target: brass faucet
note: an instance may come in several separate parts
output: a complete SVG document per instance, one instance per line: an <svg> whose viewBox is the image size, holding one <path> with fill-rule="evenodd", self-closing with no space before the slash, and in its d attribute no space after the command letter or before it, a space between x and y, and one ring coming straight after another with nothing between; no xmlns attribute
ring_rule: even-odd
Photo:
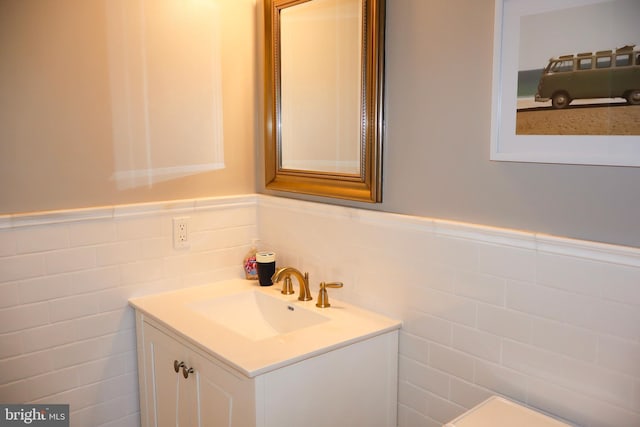
<svg viewBox="0 0 640 427"><path fill-rule="evenodd" d="M275 272L271 279L273 283L279 282L284 276L285 284L281 292L284 294L292 294L290 286L290 275L295 276L298 281L300 288L300 292L298 300L303 301L307 301L312 300L311 294L309 288L309 276L307 271L303 274L298 270L292 267L282 267Z"/></svg>
<svg viewBox="0 0 640 427"><path fill-rule="evenodd" d="M320 308L327 308L331 306L329 302L328 294L326 288L339 288L343 287L343 282L328 282L330 283L320 282L320 289L316 306Z"/></svg>

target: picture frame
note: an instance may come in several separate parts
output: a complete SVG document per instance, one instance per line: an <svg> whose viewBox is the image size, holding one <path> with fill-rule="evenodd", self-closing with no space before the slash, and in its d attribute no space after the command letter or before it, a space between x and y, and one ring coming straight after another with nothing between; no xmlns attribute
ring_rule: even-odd
<svg viewBox="0 0 640 427"><path fill-rule="evenodd" d="M615 64L617 49L626 49L635 52L640 48L640 35L636 28L640 18L640 4L635 0L495 0L495 9L490 160L498 161L623 166L640 167L640 105L634 105L623 97L573 99L567 107L554 108L557 98L536 102L534 92L540 92L532 76L541 75L551 58L572 55L578 65L577 55L610 51ZM632 64L640 69L640 56L632 52ZM598 67L593 56L593 69Z"/></svg>

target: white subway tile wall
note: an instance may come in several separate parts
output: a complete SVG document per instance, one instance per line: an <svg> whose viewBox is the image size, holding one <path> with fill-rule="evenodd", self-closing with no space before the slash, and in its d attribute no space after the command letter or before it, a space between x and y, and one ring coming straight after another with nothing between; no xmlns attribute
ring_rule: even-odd
<svg viewBox="0 0 640 427"><path fill-rule="evenodd" d="M134 322L127 298L240 276L240 263L253 237L278 253L278 265L291 265L309 272L314 298L320 281L344 281L345 288L331 290L331 298L358 304L402 320L399 366L399 427L438 427L493 394L501 394L584 427L640 427L640 250L473 225L320 204L267 196L245 196L137 205L0 218L0 402L71 403L71 426L135 426L139 424ZM173 250L171 233L173 216L190 216L190 250Z"/></svg>
<svg viewBox="0 0 640 427"><path fill-rule="evenodd" d="M127 302L130 297L201 284L242 275L241 262L253 239L257 237L256 195L244 196L105 208L86 210L0 217L0 403L68 403L71 410L71 426L139 426L139 418L134 316ZM172 221L173 216L190 216L190 250L173 250Z"/></svg>
<svg viewBox="0 0 640 427"><path fill-rule="evenodd" d="M258 227L262 241L278 252L279 261L309 271L313 292L321 281L344 280L345 286L330 296L367 307L403 320L400 344L399 395L399 427L438 427L493 394L501 394L583 427L640 427L640 249L594 243L482 226L259 196Z"/></svg>

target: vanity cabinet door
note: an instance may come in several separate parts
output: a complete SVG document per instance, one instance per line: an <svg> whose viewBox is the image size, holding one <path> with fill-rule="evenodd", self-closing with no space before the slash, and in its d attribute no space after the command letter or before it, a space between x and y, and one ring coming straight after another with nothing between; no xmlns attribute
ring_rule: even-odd
<svg viewBox="0 0 640 427"><path fill-rule="evenodd" d="M146 416L142 415L143 425L163 427L168 426L205 427L252 427L256 425L254 381L237 373L195 349L144 321L143 339L145 352L143 384L142 388L145 396L141 396L141 402L146 401ZM176 373L174 369L174 361L183 363L188 375L185 379L183 366Z"/></svg>
<svg viewBox="0 0 640 427"><path fill-rule="evenodd" d="M197 375L197 393L200 404L197 409L201 427L251 427L256 425L256 419L254 381L215 363L194 351L189 357Z"/></svg>
<svg viewBox="0 0 640 427"><path fill-rule="evenodd" d="M197 412L196 379L191 376L185 380L181 366L177 373L174 368L174 361L188 363L188 352L186 348L155 328L145 324L144 340L145 344L145 387L148 404L147 411L148 426L198 426Z"/></svg>

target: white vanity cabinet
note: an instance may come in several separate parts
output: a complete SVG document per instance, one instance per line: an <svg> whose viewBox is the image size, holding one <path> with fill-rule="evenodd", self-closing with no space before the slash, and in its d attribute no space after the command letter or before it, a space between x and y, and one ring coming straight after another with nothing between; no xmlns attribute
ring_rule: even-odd
<svg viewBox="0 0 640 427"><path fill-rule="evenodd" d="M250 426L255 424L254 384L249 378L243 377L220 365L168 332L141 319L142 333L138 340L138 352L141 401L141 417L143 426L196 426L209 427ZM176 364L180 365L176 373Z"/></svg>
<svg viewBox="0 0 640 427"><path fill-rule="evenodd" d="M380 427L396 426L398 330L390 331L251 377L222 362L192 341L173 331L161 322L136 310L141 417L142 426L257 427L351 427L355 426ZM183 368L192 370L185 379L182 365L177 373L174 369L174 361L185 363Z"/></svg>

